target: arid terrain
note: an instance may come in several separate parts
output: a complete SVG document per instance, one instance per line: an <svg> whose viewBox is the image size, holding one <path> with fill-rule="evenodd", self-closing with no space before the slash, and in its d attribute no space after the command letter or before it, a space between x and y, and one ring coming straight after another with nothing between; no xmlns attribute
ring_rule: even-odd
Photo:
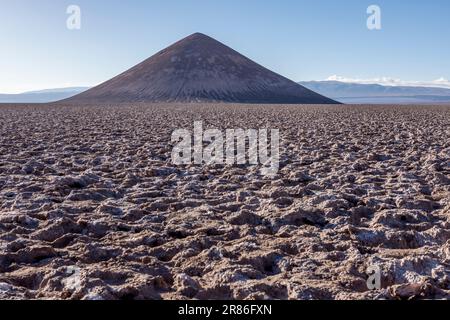
<svg viewBox="0 0 450 320"><path fill-rule="evenodd" d="M7 299L369 299L450 298L450 106L306 106L205 104L201 105L136 105L107 106L19 105L0 105L0 298ZM174 166L171 162L171 133L178 128L191 129L195 120L201 120L209 128L278 128L282 136L280 173L271 179L260 175L257 166ZM369 291L366 270L374 266L381 269L381 290Z"/></svg>

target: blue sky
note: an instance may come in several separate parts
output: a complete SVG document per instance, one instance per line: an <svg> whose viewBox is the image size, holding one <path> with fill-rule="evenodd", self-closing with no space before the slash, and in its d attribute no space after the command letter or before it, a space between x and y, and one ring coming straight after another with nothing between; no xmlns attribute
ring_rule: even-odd
<svg viewBox="0 0 450 320"><path fill-rule="evenodd" d="M357 81L392 81L382 77L427 83L440 78L450 79L450 0L417 1L379 0L281 0L277 1L245 0L80 0L14 0L0 3L0 93L15 93L30 90L60 87L94 85L111 78L174 42L194 32L205 33L230 46L261 64L294 80L322 80L334 75ZM379 5L382 11L382 30L371 31L366 28L367 7L373 4ZM66 28L66 8L73 3L82 9L81 30L71 31Z"/></svg>

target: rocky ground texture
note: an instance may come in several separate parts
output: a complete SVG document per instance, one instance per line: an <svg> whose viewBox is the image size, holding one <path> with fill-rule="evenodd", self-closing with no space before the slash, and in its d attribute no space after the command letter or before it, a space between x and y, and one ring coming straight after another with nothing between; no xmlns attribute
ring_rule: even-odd
<svg viewBox="0 0 450 320"><path fill-rule="evenodd" d="M111 106L13 105L0 107L0 298L7 299L413 299L450 297L450 106L267 106L245 105L129 105ZM171 133L178 128L192 129L194 120L202 120L207 128L279 128L282 137L280 171L273 179L262 176L256 166L176 166L171 163ZM380 268L381 290L368 290L367 283L369 267Z"/></svg>

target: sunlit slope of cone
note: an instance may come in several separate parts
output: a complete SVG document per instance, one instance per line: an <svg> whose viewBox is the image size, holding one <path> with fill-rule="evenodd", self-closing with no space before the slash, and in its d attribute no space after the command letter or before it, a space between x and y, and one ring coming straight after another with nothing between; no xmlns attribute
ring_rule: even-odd
<svg viewBox="0 0 450 320"><path fill-rule="evenodd" d="M196 33L174 44L127 71L108 81L68 100L69 102L102 103L143 102L220 102L253 103L318 104L332 104L337 103L263 67L221 43L203 34Z"/></svg>

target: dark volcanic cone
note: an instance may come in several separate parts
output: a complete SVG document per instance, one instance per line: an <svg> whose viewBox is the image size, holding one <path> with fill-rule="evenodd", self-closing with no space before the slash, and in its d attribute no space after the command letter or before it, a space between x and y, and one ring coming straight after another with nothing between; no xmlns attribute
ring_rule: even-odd
<svg viewBox="0 0 450 320"><path fill-rule="evenodd" d="M338 103L309 90L298 84L263 67L221 43L203 34L196 33L174 44L120 75L98 86L67 100L68 102L81 103L161 102L224 102L247 103L301 104L333 104Z"/></svg>

